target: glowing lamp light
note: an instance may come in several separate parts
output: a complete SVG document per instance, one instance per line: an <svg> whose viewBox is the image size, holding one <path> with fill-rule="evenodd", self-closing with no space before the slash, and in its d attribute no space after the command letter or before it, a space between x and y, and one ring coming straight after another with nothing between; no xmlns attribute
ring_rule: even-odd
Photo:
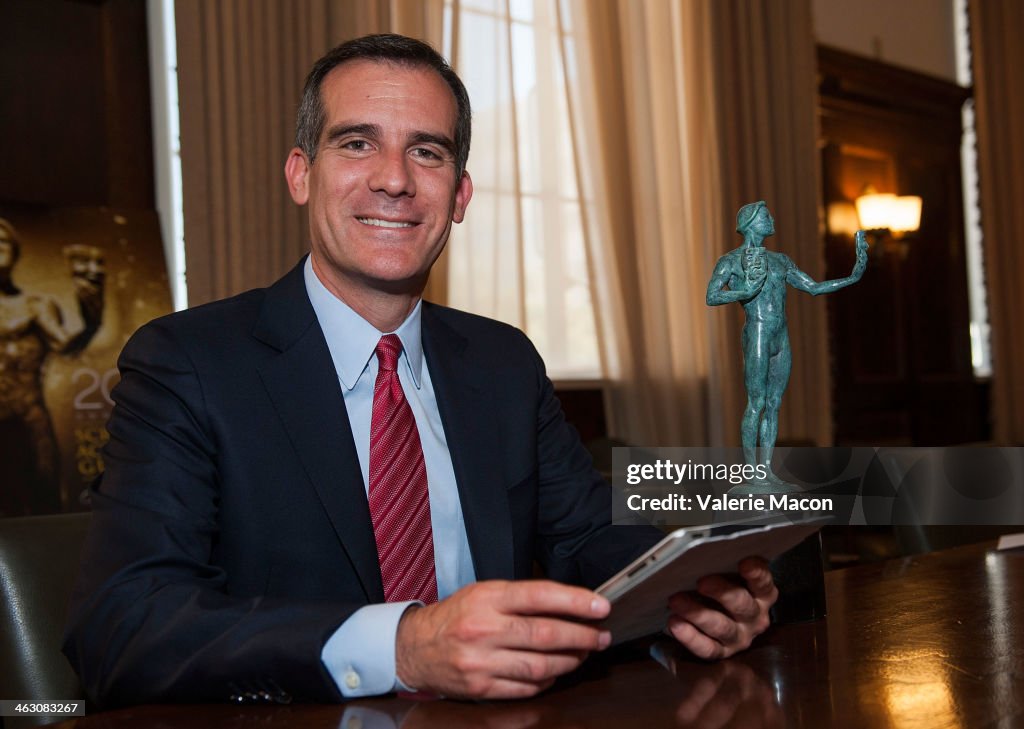
<svg viewBox="0 0 1024 729"><path fill-rule="evenodd" d="M843 235L853 238L855 234L861 227L857 212L853 203L845 200L829 203L826 212L826 224L828 231L835 235Z"/></svg>
<svg viewBox="0 0 1024 729"><path fill-rule="evenodd" d="M891 209L891 215L889 229L895 233L901 233L917 231L920 227L922 200L921 196L898 196Z"/></svg>
<svg viewBox="0 0 1024 729"><path fill-rule="evenodd" d="M862 228L870 230L877 229L887 229L897 237L905 233L918 230L920 226L922 199L918 196L900 196L890 193L878 193L869 188L855 202L858 217Z"/></svg>
<svg viewBox="0 0 1024 729"><path fill-rule="evenodd" d="M872 193L861 194L855 201L857 212L861 227L868 230L889 228L891 217L891 211L897 199L897 195L890 193Z"/></svg>

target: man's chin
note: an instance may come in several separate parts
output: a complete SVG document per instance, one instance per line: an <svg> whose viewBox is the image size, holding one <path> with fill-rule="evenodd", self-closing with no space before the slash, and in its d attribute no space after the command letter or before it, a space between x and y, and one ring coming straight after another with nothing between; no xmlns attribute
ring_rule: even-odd
<svg viewBox="0 0 1024 729"><path fill-rule="evenodd" d="M429 276L429 271L406 274L398 272L382 275L371 275L363 278L363 283L369 288L381 293L398 296L418 296L422 294Z"/></svg>

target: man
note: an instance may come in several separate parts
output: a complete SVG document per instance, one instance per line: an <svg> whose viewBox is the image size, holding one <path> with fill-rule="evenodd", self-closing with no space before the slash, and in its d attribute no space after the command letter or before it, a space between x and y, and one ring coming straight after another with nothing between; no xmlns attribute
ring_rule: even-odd
<svg viewBox="0 0 1024 729"><path fill-rule="evenodd" d="M743 245L719 258L708 285L706 301L710 307L740 301L747 317L742 334L744 377L748 400L741 427L741 438L746 462L751 465L764 464L768 477L762 482L737 488L749 492L778 492L797 489L782 481L771 471L771 460L777 436L779 407L790 376L792 362L785 308L787 285L816 296L842 289L860 280L866 268L868 246L863 230L856 233L856 260L851 276L818 283L797 267L787 255L765 250L763 240L774 234L774 220L763 200L743 206L738 212L736 230L744 236Z"/></svg>
<svg viewBox="0 0 1024 729"><path fill-rule="evenodd" d="M44 399L42 368L50 353L72 355L84 349L96 333L102 321L104 273L101 252L95 247L78 245L65 247L64 253L71 265L71 274L82 320L82 327L68 327L56 301L50 296L25 292L14 283L13 274L21 249L17 231L8 221L0 218L0 425L6 435L1 452L10 447L11 423L24 433L29 450L29 469L20 473L4 473L4 487L0 492L0 516L9 516L58 512L62 508L59 480L59 453L51 419ZM7 452L3 461L13 460Z"/></svg>
<svg viewBox="0 0 1024 729"><path fill-rule="evenodd" d="M323 701L410 688L455 697L516 697L536 694L611 640L592 623L610 610L606 601L584 587L527 579L536 559L551 579L594 587L656 539L656 532L610 526L610 496L564 419L538 356L524 336L508 326L419 301L430 269L470 201L473 186L465 169L470 135L468 98L458 77L429 46L401 36L373 36L343 44L316 63L308 78L285 174L293 200L309 207L311 255L272 287L155 321L138 332L122 354L104 476L94 495L94 521L64 649L92 696L104 703L290 696ZM706 658L729 654L746 646L765 626L776 591L763 561L742 564L745 587L711 576L701 588L724 606L720 612L680 594L669 627L685 645ZM395 542L415 545L395 560ZM380 453L402 452L400 467ZM398 437L389 428L416 421Z"/></svg>

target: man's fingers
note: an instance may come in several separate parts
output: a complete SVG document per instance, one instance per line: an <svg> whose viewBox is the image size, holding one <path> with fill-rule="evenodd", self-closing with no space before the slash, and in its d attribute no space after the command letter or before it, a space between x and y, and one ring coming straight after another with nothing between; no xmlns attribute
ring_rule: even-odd
<svg viewBox="0 0 1024 729"><path fill-rule="evenodd" d="M698 581L699 598L686 593L677 593L668 600L672 614L668 626L673 636L696 655L709 660L726 657L749 646L754 637L763 632L769 625L768 611L778 596L767 562L760 558L747 558L740 563L739 570L744 582L740 584L721 575L709 575ZM708 600L716 602L721 609L709 606Z"/></svg>
<svg viewBox="0 0 1024 729"><path fill-rule="evenodd" d="M704 605L682 592L670 597L669 606L673 614L691 624L698 630L721 644L731 644L737 640L739 636L738 624L728 616L719 611Z"/></svg>
<svg viewBox="0 0 1024 729"><path fill-rule="evenodd" d="M541 653L526 651L509 651L497 651L493 656L495 664L492 675L499 678L539 685L552 681L559 676L576 669L583 661L586 656L586 652L561 652Z"/></svg>
<svg viewBox="0 0 1024 729"><path fill-rule="evenodd" d="M539 651L583 651L602 650L610 644L611 636L608 631L601 630L594 626L552 618L532 616L510 616L501 638L501 644L509 648Z"/></svg>
<svg viewBox="0 0 1024 729"><path fill-rule="evenodd" d="M763 610L748 588L736 584L721 576L715 575L702 578L697 585L699 593L717 602L734 619L745 621L752 620L758 617Z"/></svg>
<svg viewBox="0 0 1024 729"><path fill-rule="evenodd" d="M748 557L740 562L738 567L740 575L744 579L751 594L759 600L767 600L773 605L779 594L776 587L768 564L764 559L757 557Z"/></svg>
<svg viewBox="0 0 1024 729"><path fill-rule="evenodd" d="M587 656L586 652L563 652L545 653L511 650L497 650L489 653L473 673L473 677L468 677L463 690L456 690L446 695L479 698L518 698L532 696L551 686L558 677L577 668Z"/></svg>
<svg viewBox="0 0 1024 729"><path fill-rule="evenodd" d="M724 646L701 631L688 621L676 615L670 615L667 624L668 630L677 641L697 657L707 660L713 660L724 657L726 653Z"/></svg>
<svg viewBox="0 0 1024 729"><path fill-rule="evenodd" d="M526 615L555 615L585 619L600 619L607 616L610 610L610 604L607 599L587 589L569 586L546 580L529 580L527 581L501 583L504 591L501 597L501 605L506 612Z"/></svg>

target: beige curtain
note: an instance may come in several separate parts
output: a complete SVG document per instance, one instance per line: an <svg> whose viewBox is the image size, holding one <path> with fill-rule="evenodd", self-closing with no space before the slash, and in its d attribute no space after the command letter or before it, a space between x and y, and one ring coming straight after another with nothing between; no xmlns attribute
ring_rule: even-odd
<svg viewBox="0 0 1024 729"><path fill-rule="evenodd" d="M705 226L717 212L717 134L707 106L689 100L707 98L709 80L703 72L710 57L709 20L704 5L678 2L611 1L578 3L573 9L584 14L589 43L580 42L582 85L594 91L593 97L581 93L584 110L579 116L588 148L596 151L592 172L583 176L593 188L591 192L595 258L605 260L604 278L593 287L600 297L607 360L614 364L609 402L610 426L614 434L644 445L704 445L710 437L708 397L709 336L704 297L713 232Z"/></svg>
<svg viewBox="0 0 1024 729"><path fill-rule="evenodd" d="M309 249L305 211L295 206L288 195L282 172L286 154L292 145L295 112L306 73L317 58L339 42L367 33L393 31L419 37L441 47L443 0L215 0L175 0L178 62L186 273L190 306L270 283L291 267Z"/></svg>
<svg viewBox="0 0 1024 729"><path fill-rule="evenodd" d="M513 324L526 332L544 357L550 375L559 381L600 379L605 372L596 342L592 276L585 243L586 233L577 162L581 151L575 143L567 98L577 85L573 50L576 44L570 17L562 15L557 0L499 1L487 3L464 3L460 12L456 68L465 82L474 105L473 148L468 167L474 182L474 196L464 223L454 227L449 245L448 298L450 305Z"/></svg>
<svg viewBox="0 0 1024 729"><path fill-rule="evenodd" d="M980 198L993 352L992 401L996 441L1008 445L1024 445L1024 339L1019 336L1020 323L1024 320L1024 303L1020 291L1020 280L1024 273L1024 248L1020 237L1024 227L1024 144L1021 140L1021 131L1024 127L1024 49L1020 37L1024 24L1024 3L968 0L975 97Z"/></svg>
<svg viewBox="0 0 1024 729"><path fill-rule="evenodd" d="M742 241L733 231L736 210L744 203L766 198L779 221L778 245L814 277L822 275L823 262L816 217L818 188L815 119L814 50L809 0L732 2L709 0L601 0L572 6L585 20L587 43L581 43L581 71L592 74L583 84L594 91L593 99L582 98L584 135L597 151L592 213L597 234L590 239L606 266L598 283L607 359L616 366L609 407L614 432L630 441L651 445L739 444L739 421L745 401L739 345L740 306L709 309L704 301L707 282L716 258ZM784 402L779 437L828 443L831 437L823 310L804 307L790 296L790 327L794 349L794 377Z"/></svg>

